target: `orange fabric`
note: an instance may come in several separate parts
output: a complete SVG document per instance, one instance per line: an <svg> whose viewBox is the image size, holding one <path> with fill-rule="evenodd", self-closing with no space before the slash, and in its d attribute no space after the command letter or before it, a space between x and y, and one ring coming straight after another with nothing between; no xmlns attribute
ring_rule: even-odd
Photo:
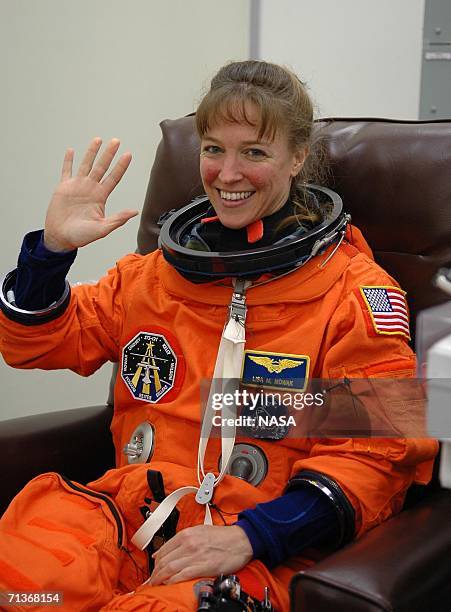
<svg viewBox="0 0 451 612"><path fill-rule="evenodd" d="M116 596L111 602L102 608L102 612L120 611L125 612L193 612L197 601L194 595L194 588L198 579L171 585L163 585L151 587L147 585L137 588L135 592ZM288 586L293 572L282 573L276 569L272 574L260 561L253 561L242 571L237 572L243 590L249 594L258 598L263 598L263 585L269 586L272 604L280 612L288 612L289 608Z"/></svg>
<svg viewBox="0 0 451 612"><path fill-rule="evenodd" d="M113 590L118 583L119 570L123 564L132 563L118 544L118 528L107 506L95 498L91 498L91 507L83 509L79 505L75 510L72 503L68 503L63 499L80 494L75 492L56 474L51 473L39 476L31 481L16 497L0 521L0 570L0 591L16 590L47 591L63 591L64 610L98 610L113 597ZM121 590L127 590L130 585L126 584ZM48 609L44 606L33 609ZM16 609L27 609L16 605Z"/></svg>
<svg viewBox="0 0 451 612"><path fill-rule="evenodd" d="M219 218L216 214L215 216L207 217L202 218L200 221L203 224L219 221Z"/></svg>
<svg viewBox="0 0 451 612"><path fill-rule="evenodd" d="M64 533L73 535L83 546L87 547L95 543L95 538L78 529L69 528L64 525L59 525L53 522L41 517L35 517L28 522L29 526L34 526L39 527L48 531L52 531Z"/></svg>
<svg viewBox="0 0 451 612"><path fill-rule="evenodd" d="M35 547L41 548L49 553L59 560L63 565L69 565L74 559L73 555L69 554L62 550L46 546L41 542L26 536L23 533L4 528L2 533L12 536L12 538L17 538L31 544ZM30 520L29 524L32 524Z"/></svg>
<svg viewBox="0 0 451 612"><path fill-rule="evenodd" d="M211 378L232 289L229 283L191 284L166 263L159 251L144 257L137 255L127 256L96 285L75 287L69 308L58 320L28 328L0 316L0 347L7 362L16 367L69 368L87 377L108 360L121 362L115 390L115 412L112 425L118 467L90 485L93 489L109 493L124 517L128 538L144 522L139 509L148 493L146 473L149 467L162 473L167 494L182 486L197 485L197 448L200 425L200 387ZM411 349L401 335L375 337L368 333L364 311L353 290L360 285L393 285L397 284L366 253L365 243L353 228L354 245L344 243L324 267L320 267L334 247L290 275L248 290L247 349L272 353L309 356L311 378L366 378L371 367L378 377L414 376L415 362ZM227 475L216 489L214 501L230 524L241 510L281 495L290 477L303 468L327 474L340 484L356 510L358 534L370 529L401 509L406 489L413 481L426 482L430 475L437 442L428 439L286 438L277 442L251 439L265 452L270 470L258 488ZM124 348L141 334L162 334L178 359L172 388L155 401L135 398L121 373L125 358ZM115 580L105 574L103 605L108 609L139 610L188 609L172 607L181 594L191 592L191 583L170 587L143 587L133 598L122 594L142 582L139 572L145 572L146 561L142 552L131 549L137 567L124 555ZM151 462L144 465L128 465L122 452L137 424L149 421L155 430L155 446ZM283 610L287 607L286 587L293 572L312 561L294 558L270 573L259 562L252 562L264 582L273 581L271 590ZM190 494L179 502L180 518L176 529L203 523L203 510ZM207 448L205 468L217 471L221 442L214 438ZM19 523L30 515L26 505L14 502L11 507ZM42 581L43 575L23 558L16 566ZM72 572L82 584L89 577L86 567ZM76 515L84 511L68 502L61 511ZM85 522L71 527L92 530L93 517L86 515ZM223 524L217 512L212 511L214 524ZM110 605L114 588L123 592ZM52 511L42 514L57 521ZM90 568L90 580L99 573ZM0 559L4 547L0 541Z"/></svg>
<svg viewBox="0 0 451 612"><path fill-rule="evenodd" d="M373 254L371 249L358 227L352 225L348 225L346 229L345 237L347 244L352 245L359 251L365 254L371 259L373 259Z"/></svg>
<svg viewBox="0 0 451 612"><path fill-rule="evenodd" d="M264 229L263 221L260 218L246 227L247 233L247 238L249 245L259 241L263 237Z"/></svg>
<svg viewBox="0 0 451 612"><path fill-rule="evenodd" d="M3 580L10 590L17 591L38 591L42 588L37 583L31 580L16 568L7 563L0 558L0 574Z"/></svg>

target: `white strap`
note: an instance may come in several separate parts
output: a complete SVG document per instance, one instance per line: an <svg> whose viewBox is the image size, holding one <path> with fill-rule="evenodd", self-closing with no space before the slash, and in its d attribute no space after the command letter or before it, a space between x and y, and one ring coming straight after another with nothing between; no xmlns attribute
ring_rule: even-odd
<svg viewBox="0 0 451 612"><path fill-rule="evenodd" d="M156 509L136 532L133 536L131 540L133 544L142 550L147 546L152 539L155 533L168 517L180 499L185 495L189 493L196 493L198 489L193 486L187 486L178 489L173 492L162 501Z"/></svg>
<svg viewBox="0 0 451 612"><path fill-rule="evenodd" d="M237 381L240 374L244 351L244 342L236 345L229 340L225 340L223 335L220 345L215 369L202 425L198 454L198 479L200 484L205 476L204 461L206 451L211 433L214 415L218 413L213 407L213 397L216 393L223 397L227 394L233 394L238 387ZM221 431L222 464L220 473L215 481L215 485L219 483L226 471L234 447L235 435L236 405L227 406L223 402L220 414L222 420ZM226 419L231 419L232 425L227 425Z"/></svg>
<svg viewBox="0 0 451 612"><path fill-rule="evenodd" d="M237 280L235 284L239 284L238 292L233 293L229 317L224 328L219 347L207 404L202 423L198 452L198 479L200 487L188 486L177 489L164 499L133 536L131 540L133 544L142 550L146 547L182 497L190 493L197 493L207 477L204 468L204 459L213 424L213 418L216 412L213 407L213 396L218 393L223 397L225 393L233 393L238 389L244 352L245 340L245 290L251 283ZM232 419L232 427L222 420L221 431L222 464L220 474L214 479L213 488L221 481L225 474L234 448L236 431L236 408L234 404L227 406L222 403L221 412L221 419ZM205 505L205 515L204 524L212 524L212 518L208 501ZM233 307L238 294L240 300L238 316ZM212 489L209 500L213 494Z"/></svg>
<svg viewBox="0 0 451 612"><path fill-rule="evenodd" d="M218 392L223 396L227 393L233 393L238 390L244 353L245 339L245 322L246 316L245 293L251 282L238 279L233 279L234 291L229 308L229 316L224 328L219 348L206 409L203 420L198 455L198 479L199 483L205 478L204 461L205 454L211 432L214 414L213 403L213 395ZM223 402L221 410L222 423L221 428L221 471L215 481L215 486L221 481L225 474L234 448L236 433L236 405L226 406ZM234 424L228 426L226 419Z"/></svg>

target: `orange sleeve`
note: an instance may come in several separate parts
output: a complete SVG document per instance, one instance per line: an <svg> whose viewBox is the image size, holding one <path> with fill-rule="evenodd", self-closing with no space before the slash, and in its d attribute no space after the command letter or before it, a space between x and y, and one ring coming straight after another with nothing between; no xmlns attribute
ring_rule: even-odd
<svg viewBox="0 0 451 612"><path fill-rule="evenodd" d="M132 285L139 277L142 267L143 257L136 255L128 255L118 262L116 266L109 273L94 285L79 285L72 288L71 300L65 312L58 318L43 324L28 326L12 321L0 312L0 350L6 362L15 368L69 369L87 377L107 361L117 361L119 357L119 341L122 323L127 305L124 296L129 296Z"/></svg>
<svg viewBox="0 0 451 612"><path fill-rule="evenodd" d="M380 523L401 510L407 488L414 482L427 483L431 477L433 461L438 449L437 441L427 438L414 438L379 437L361 438L356 434L352 437L334 437L313 439L309 457L295 462L292 474L307 470L323 473L335 480L347 495L356 512L356 532L361 533ZM415 357L402 334L372 334L367 321L364 304L360 301L356 289L351 289L332 317L325 339L321 375L323 379L342 380L346 378L360 380L360 384L366 384L367 379L376 379L386 387L387 380L396 384L396 379L415 378L416 368ZM393 280L381 271L379 278L373 279L372 285L393 285ZM423 402L419 411L416 405L417 412L424 413Z"/></svg>

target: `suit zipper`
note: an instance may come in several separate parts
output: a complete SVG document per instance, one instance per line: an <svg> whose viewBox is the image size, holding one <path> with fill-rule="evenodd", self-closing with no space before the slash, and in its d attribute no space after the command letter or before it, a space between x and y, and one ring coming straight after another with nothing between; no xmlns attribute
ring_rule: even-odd
<svg viewBox="0 0 451 612"><path fill-rule="evenodd" d="M75 491L80 492L101 500L105 502L110 510L113 517L116 523L118 535L117 545L119 549L123 549L124 530L124 526L122 517L116 506L110 497L106 494L93 491L92 490L75 483L64 476L61 476L62 480L72 489Z"/></svg>

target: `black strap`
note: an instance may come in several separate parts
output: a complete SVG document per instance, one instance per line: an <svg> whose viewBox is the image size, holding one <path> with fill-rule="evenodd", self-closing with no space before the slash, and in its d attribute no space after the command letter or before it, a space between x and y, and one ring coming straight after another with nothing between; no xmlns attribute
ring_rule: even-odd
<svg viewBox="0 0 451 612"><path fill-rule="evenodd" d="M160 503L164 500L166 496L164 486L163 478L161 472L155 470L149 469L147 472L147 480L149 488L152 493L155 502Z"/></svg>

